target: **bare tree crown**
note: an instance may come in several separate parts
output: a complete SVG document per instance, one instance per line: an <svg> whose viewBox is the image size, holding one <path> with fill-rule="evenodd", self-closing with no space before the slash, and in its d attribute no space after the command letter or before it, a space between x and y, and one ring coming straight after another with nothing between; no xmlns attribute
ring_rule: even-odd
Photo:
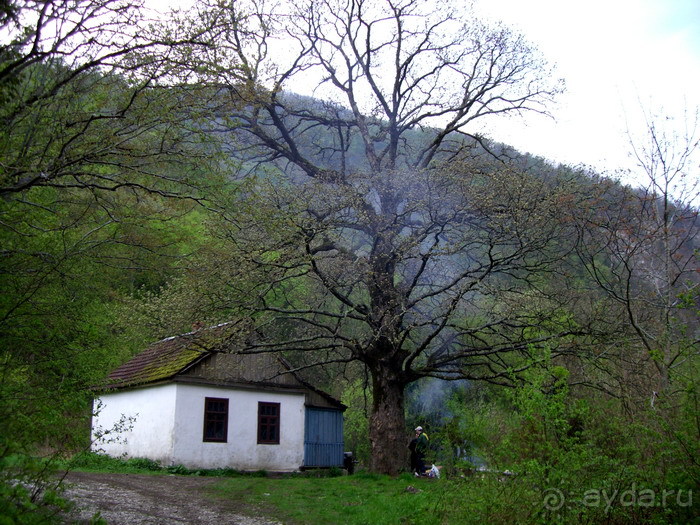
<svg viewBox="0 0 700 525"><path fill-rule="evenodd" d="M271 115L275 126L279 128L284 104L279 95L285 91L308 93L345 109L350 113L336 113L336 132L342 134L350 127L359 132L370 168L374 173L403 167L426 168L454 134L479 135L471 124L482 117L533 111L546 114L546 104L563 88L552 70L523 37L502 26L491 27L479 21L468 7L436 6L431 2L412 0L372 2L360 0L291 1L268 8L264 2L232 4L209 11L208 17L219 21L215 26L215 45L206 60L214 66L220 82L238 87L238 95L263 106ZM318 176L299 156L289 137L283 131L279 137L286 145L277 152L298 165L311 176ZM417 128L431 131L429 141L406 148L406 133ZM308 130L319 124L333 124L331 116L307 113L303 114Z"/></svg>

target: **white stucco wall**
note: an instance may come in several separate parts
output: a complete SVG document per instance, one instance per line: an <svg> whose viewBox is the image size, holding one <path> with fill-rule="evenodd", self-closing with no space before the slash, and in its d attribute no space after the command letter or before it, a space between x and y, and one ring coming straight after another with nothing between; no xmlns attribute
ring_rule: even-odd
<svg viewBox="0 0 700 525"><path fill-rule="evenodd" d="M153 387L122 391L102 395L99 400L103 404L97 415L93 417L92 432L93 450L103 451L111 456L145 457L168 464L172 456L174 441L174 427L176 403L177 384L166 384ZM132 428L117 435L113 433L108 434L102 439L96 439L96 430L111 430L124 417L134 418L133 422L128 424Z"/></svg>
<svg viewBox="0 0 700 525"><path fill-rule="evenodd" d="M93 439L96 428L110 429L123 415L136 418L132 429L120 434L120 442L112 443L98 441L93 444L93 450L102 450L111 456L144 457L156 460L165 465L181 464L189 468L231 468L246 470L295 471L303 464L304 448L305 394L212 387L178 383L112 393L101 396L103 408L93 420ZM229 399L228 436L226 443L203 442L204 405L206 397ZM258 402L280 403L280 444L257 444Z"/></svg>
<svg viewBox="0 0 700 525"><path fill-rule="evenodd" d="M173 463L182 464L191 468L222 468L227 467L245 470L295 471L303 464L304 445L304 406L305 396L301 394L269 392L250 390L238 390L194 385L178 384ZM205 397L225 398L229 400L228 438L226 443L203 442L203 427ZM280 444L257 444L258 402L280 403Z"/></svg>

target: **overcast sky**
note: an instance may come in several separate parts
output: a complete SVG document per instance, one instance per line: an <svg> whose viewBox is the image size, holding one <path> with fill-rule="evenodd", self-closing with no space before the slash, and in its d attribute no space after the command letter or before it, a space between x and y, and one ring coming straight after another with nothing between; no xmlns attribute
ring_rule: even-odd
<svg viewBox="0 0 700 525"><path fill-rule="evenodd" d="M536 116L491 123L486 131L493 139L556 162L588 166L611 173L619 168L630 167L627 129L638 130L641 108L680 115L684 108L692 110L700 105L700 0L588 0L584 2L561 0L476 0L477 9L489 18L502 21L525 35L558 69L559 74L566 82L566 91L551 108L553 119ZM188 5L192 0L148 0L151 5Z"/></svg>
<svg viewBox="0 0 700 525"><path fill-rule="evenodd" d="M563 0L480 0L479 7L485 13L519 30L553 62L566 82L567 90L552 109L555 120L529 118L525 123L512 120L493 129L493 137L525 151L570 164L586 164L601 170L611 170L628 164L627 121L633 131L638 131L641 106L648 110L663 110L677 116L685 108L692 109L700 105L700 0L589 0L585 2L571 2Z"/></svg>

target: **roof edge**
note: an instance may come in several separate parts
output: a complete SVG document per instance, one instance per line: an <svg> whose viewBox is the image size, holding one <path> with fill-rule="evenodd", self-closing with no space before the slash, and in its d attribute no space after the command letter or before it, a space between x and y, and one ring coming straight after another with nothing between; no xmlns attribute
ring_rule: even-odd
<svg viewBox="0 0 700 525"><path fill-rule="evenodd" d="M114 382L103 385L99 385L91 387L90 390L95 391L112 391L143 387L164 383L171 382L175 379L177 375L181 374L194 366L211 357L214 352L210 351L202 351L200 355L196 357L191 361L178 370L171 374L166 376L151 380L141 381L134 381Z"/></svg>
<svg viewBox="0 0 700 525"><path fill-rule="evenodd" d="M322 397L332 405L336 406L339 410L345 411L348 407L342 403L342 402L326 392L314 386L301 377L297 372L293 370L291 365L283 356L277 356L278 361L283 365L294 378L307 388Z"/></svg>

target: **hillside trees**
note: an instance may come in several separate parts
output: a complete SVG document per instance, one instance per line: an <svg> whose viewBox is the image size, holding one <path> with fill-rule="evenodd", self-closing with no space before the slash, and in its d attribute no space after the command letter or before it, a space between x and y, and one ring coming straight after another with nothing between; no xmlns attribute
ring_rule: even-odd
<svg viewBox="0 0 700 525"><path fill-rule="evenodd" d="M241 140L232 151L259 181L249 189L254 205L215 228L266 277L246 294L248 311L259 320L259 332L249 351L307 350L314 364L360 362L371 376L373 403L371 419L372 470L394 474L404 466L404 387L421 377L466 378L508 384L518 373L524 356L546 340L557 352L564 337L577 329L549 284L568 239L563 213L572 196L565 181L525 173L515 164L485 153L491 146L473 127L487 117L545 111L545 105L560 88L542 59L521 37L500 26L487 27L465 11L414 0L326 2L289 2L272 8L263 3L200 4L200 17L210 25L212 46L200 51L195 63L202 81L218 87L229 99L209 126L219 134L232 133ZM322 102L307 104L287 91L310 81Z"/></svg>
<svg viewBox="0 0 700 525"><path fill-rule="evenodd" d="M653 405L657 396L672 396L684 383L674 384L674 371L681 372L697 355L699 338L697 320L699 286L697 254L700 246L697 201L699 194L696 159L698 150L697 119L686 119L679 125L671 120L645 115L644 134L631 140L632 153L642 187L623 190L617 185L599 185L581 217L578 253L596 284L618 308L611 309L621 315L628 340L643 350L643 361L647 364L646 385L636 385L645 390L645 401Z"/></svg>
<svg viewBox="0 0 700 525"><path fill-rule="evenodd" d="M0 51L0 92L2 124L0 194L8 199L34 187L68 188L101 191L112 191L125 188L172 196L182 195L183 185L192 184L176 166L187 163L193 156L203 161L205 154L190 147L197 138L195 124L198 92L177 90L177 69L166 61L179 47L188 46L197 36L189 34L184 40L164 26L148 26L140 3L121 0L81 0L76 2L30 1L10 4L12 13L3 19L3 39Z"/></svg>
<svg viewBox="0 0 700 525"><path fill-rule="evenodd" d="M644 113L644 125L639 135L630 134L632 155L642 187L634 189L600 185L590 197L589 206L580 209L580 239L577 250L586 269L608 301L607 321L617 328L615 336L601 350L606 391L618 399L627 418L643 425L657 446L657 454L668 456L658 462L666 472L683 472L684 479L696 483L700 478L698 408L700 329L698 322L700 310L700 283L698 257L700 246L698 210L699 197L697 115L685 115L679 119Z"/></svg>
<svg viewBox="0 0 700 525"><path fill-rule="evenodd" d="M191 223L193 203L202 199L197 189L218 172L213 140L204 152L196 124L198 104L207 100L177 88L172 66L163 59L192 42L163 27L147 26L141 4L122 0L28 1L3 3L0 43L0 280L0 419L4 420L0 436L0 460L36 450L35 446L70 447L82 438L79 425L66 425L64 419L86 409L89 396L88 385L104 372L101 368L119 356L111 345L109 305L123 295L142 287L157 288L186 251L182 234L197 227ZM166 206L163 197L173 198Z"/></svg>

